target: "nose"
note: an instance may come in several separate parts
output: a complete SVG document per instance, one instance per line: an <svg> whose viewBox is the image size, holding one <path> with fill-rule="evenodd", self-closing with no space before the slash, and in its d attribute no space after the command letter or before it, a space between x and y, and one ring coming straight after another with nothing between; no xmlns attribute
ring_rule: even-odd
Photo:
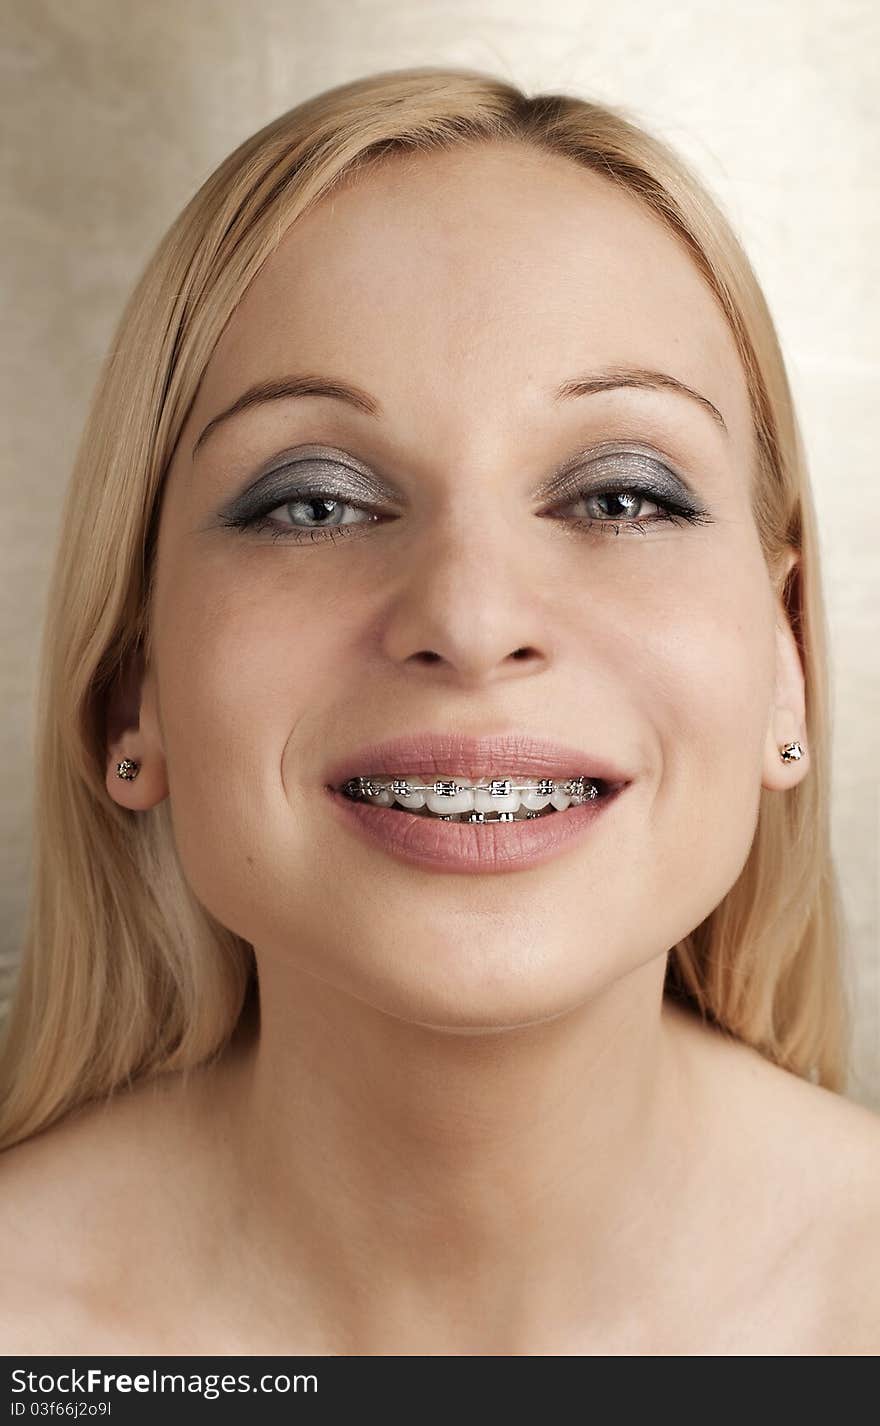
<svg viewBox="0 0 880 1426"><path fill-rule="evenodd" d="M522 536L514 540L510 521L499 513L484 520L487 501L475 515L474 508L431 525L405 554L383 622L383 653L395 663L423 671L433 679L470 687L542 670L550 657L548 641L552 625L537 565Z"/></svg>

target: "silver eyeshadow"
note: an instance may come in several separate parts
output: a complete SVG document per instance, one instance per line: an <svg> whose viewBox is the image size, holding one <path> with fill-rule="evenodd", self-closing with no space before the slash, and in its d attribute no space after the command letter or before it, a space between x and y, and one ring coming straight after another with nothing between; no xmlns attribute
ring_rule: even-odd
<svg viewBox="0 0 880 1426"><path fill-rule="evenodd" d="M372 505L400 503L400 497L378 483L348 455L322 446L303 446L274 458L271 467L221 509L220 518L224 524L241 522L284 503L307 497L327 496L342 501ZM629 442L624 450L619 442L605 442L584 449L565 462L536 493L536 500L557 502L586 493L603 494L628 484L640 484L646 496L656 495L696 513L705 513L686 478L668 469L657 456Z"/></svg>

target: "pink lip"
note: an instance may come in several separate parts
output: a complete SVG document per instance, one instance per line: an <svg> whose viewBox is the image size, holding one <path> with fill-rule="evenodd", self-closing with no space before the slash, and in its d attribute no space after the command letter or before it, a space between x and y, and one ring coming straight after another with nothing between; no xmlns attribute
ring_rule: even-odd
<svg viewBox="0 0 880 1426"><path fill-rule="evenodd" d="M381 743L365 745L342 757L325 771L325 784L329 790L339 789L349 778L361 775L413 775L426 779L459 776L475 778L506 774L559 779L583 775L621 786L632 779L603 755L518 733L476 737L450 732L411 734ZM501 824L501 832L509 832L511 824ZM533 828L544 819L522 825ZM466 833L472 828L458 823Z"/></svg>

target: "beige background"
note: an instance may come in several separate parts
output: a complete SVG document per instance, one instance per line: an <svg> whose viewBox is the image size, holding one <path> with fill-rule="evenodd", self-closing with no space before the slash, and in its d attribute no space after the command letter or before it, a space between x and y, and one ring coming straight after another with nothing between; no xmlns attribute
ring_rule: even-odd
<svg viewBox="0 0 880 1426"><path fill-rule="evenodd" d="M876 437L880 135L880 7L875 0L740 0L732 6L688 0L491 0L487 3L364 0L3 0L0 45L3 179L0 199L6 280L2 396L7 434L2 456L2 719L3 813L0 823L0 959L14 968L26 903L33 758L31 740L37 649L62 495L101 358L129 289L166 227L221 158L262 124L314 92L376 70L439 62L485 68L533 90L555 88L624 105L689 159L722 203L749 251L777 322L800 410L815 485L833 646L836 745L833 823L849 929L849 960L857 1022L849 1095L880 1110L880 946L878 942L880 782L876 736L880 714L877 548L880 537L880 479Z"/></svg>

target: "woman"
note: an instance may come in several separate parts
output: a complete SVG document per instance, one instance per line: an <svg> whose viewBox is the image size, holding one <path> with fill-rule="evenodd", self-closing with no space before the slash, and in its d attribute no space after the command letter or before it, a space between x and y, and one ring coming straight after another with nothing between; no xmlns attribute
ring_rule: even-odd
<svg viewBox="0 0 880 1426"><path fill-rule="evenodd" d="M32 917L2 1062L4 1251L16 1292L2 1329L7 1351L376 1354L810 1354L875 1352L880 1346L877 1116L843 1098L846 1044L837 893L829 851L829 760L824 618L813 507L783 362L756 278L722 214L677 158L616 110L458 70L422 69L373 76L310 99L248 140L207 181L161 243L127 307L99 385L64 510L43 655Z"/></svg>

